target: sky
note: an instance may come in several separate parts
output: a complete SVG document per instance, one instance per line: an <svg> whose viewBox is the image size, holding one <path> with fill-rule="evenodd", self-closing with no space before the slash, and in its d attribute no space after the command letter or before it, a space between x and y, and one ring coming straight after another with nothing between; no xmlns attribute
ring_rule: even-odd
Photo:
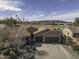
<svg viewBox="0 0 79 59"><path fill-rule="evenodd" d="M9 17L15 17L15 15L18 15L19 18L20 16L21 20L24 16L26 22L26 20L31 21L46 20L60 20L71 21L75 21L73 20L77 17L79 17L79 0L0 0L0 18Z"/></svg>

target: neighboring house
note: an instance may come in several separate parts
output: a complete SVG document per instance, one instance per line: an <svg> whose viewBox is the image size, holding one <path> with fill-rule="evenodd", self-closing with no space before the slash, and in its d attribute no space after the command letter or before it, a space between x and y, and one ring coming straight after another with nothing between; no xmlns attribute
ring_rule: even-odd
<svg viewBox="0 0 79 59"><path fill-rule="evenodd" d="M71 26L71 27L64 28L62 32L64 34L62 35L66 37L66 40L68 38L72 38L74 43L75 41L78 45L79 43L79 27L75 26Z"/></svg>
<svg viewBox="0 0 79 59"><path fill-rule="evenodd" d="M54 42L56 43L57 42L58 43L60 41L60 32L53 29L51 26L32 26L38 29L38 30L34 32L34 38L35 38L36 42L47 42L48 43L48 42L52 42L53 44ZM27 28L29 28L30 26L27 27L26 25L25 26L21 26L17 32L18 32L16 35L16 37L22 39L23 42L23 39L25 40L27 40L27 39L32 39L30 38L30 33L27 31ZM24 38L22 39L22 38ZM18 40L17 41L18 41ZM24 42L25 42L25 41Z"/></svg>
<svg viewBox="0 0 79 59"><path fill-rule="evenodd" d="M59 25L70 25L70 26L74 24L71 22L58 22L54 24Z"/></svg>

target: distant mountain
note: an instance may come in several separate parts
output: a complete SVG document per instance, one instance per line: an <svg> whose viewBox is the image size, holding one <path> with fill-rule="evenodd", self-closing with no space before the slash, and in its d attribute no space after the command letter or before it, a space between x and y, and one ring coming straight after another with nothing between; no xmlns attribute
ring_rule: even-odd
<svg viewBox="0 0 79 59"><path fill-rule="evenodd" d="M73 23L71 22L64 21L56 20L44 20L42 21L31 21L32 24L60 24L69 23Z"/></svg>

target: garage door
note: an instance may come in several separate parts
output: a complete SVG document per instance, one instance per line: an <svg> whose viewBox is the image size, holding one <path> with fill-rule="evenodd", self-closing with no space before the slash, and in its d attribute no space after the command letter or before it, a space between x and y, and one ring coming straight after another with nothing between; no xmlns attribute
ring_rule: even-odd
<svg viewBox="0 0 79 59"><path fill-rule="evenodd" d="M36 42L42 42L43 38L44 37L35 37Z"/></svg>
<svg viewBox="0 0 79 59"><path fill-rule="evenodd" d="M45 37L45 42L48 43L58 43L59 38L57 37Z"/></svg>

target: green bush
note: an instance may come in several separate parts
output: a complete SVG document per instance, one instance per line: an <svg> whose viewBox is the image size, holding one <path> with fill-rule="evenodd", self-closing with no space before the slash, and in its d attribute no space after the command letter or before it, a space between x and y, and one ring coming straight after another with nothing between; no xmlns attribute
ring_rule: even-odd
<svg viewBox="0 0 79 59"><path fill-rule="evenodd" d="M71 45L73 41L72 42L72 38L68 37L65 41L65 44L70 45Z"/></svg>
<svg viewBox="0 0 79 59"><path fill-rule="evenodd" d="M17 23L17 19L13 19L12 17L10 18L5 18L4 20L0 20L0 24L12 25L16 25Z"/></svg>

